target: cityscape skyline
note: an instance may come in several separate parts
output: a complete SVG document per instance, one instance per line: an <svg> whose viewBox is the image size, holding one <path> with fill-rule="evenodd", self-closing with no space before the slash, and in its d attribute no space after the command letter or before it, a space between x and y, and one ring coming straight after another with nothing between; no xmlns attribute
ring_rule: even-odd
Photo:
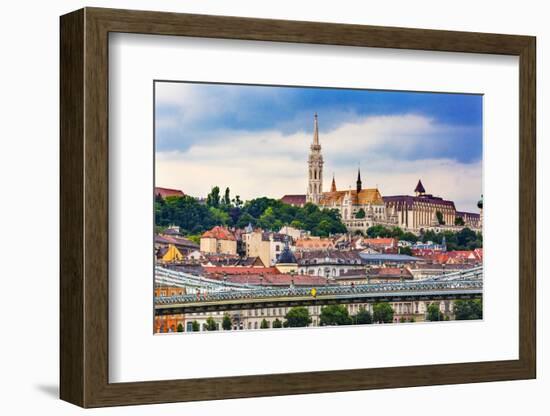
<svg viewBox="0 0 550 416"><path fill-rule="evenodd" d="M179 189L192 196L203 197L215 186L230 187L233 196L240 195L242 201L262 196L279 198L286 194L303 194L307 185L307 157L313 134L313 113L319 113L319 133L325 161L324 191L328 191L333 174L339 189L353 188L359 165L365 186L379 189L383 195L411 194L420 178L428 192L454 201L459 210L474 210L482 192L482 97L477 95L286 87L270 87L162 82L155 84L156 185Z"/></svg>

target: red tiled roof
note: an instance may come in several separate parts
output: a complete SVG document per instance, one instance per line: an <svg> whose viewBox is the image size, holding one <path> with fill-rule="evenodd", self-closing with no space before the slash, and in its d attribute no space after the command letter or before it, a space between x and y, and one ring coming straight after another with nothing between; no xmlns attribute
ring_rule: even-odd
<svg viewBox="0 0 550 416"><path fill-rule="evenodd" d="M207 274L217 274L221 275L225 274L230 275L235 275L258 274L264 273L271 274L278 274L280 273L276 267L263 267L223 266L204 266L203 268Z"/></svg>
<svg viewBox="0 0 550 416"><path fill-rule="evenodd" d="M167 188L159 187L155 187L155 196L156 196L160 195L163 199L164 198L171 196L178 196L182 197L186 195L180 190Z"/></svg>
<svg viewBox="0 0 550 416"><path fill-rule="evenodd" d="M201 237L204 238L214 238L218 240L236 240L235 237L227 228L219 226L216 226L210 230L205 232Z"/></svg>
<svg viewBox="0 0 550 416"><path fill-rule="evenodd" d="M295 286L321 286L327 284L327 279L316 276L302 275L276 274L258 274L254 275L236 275L227 277L226 281L236 283L256 285L275 286L290 286L293 282Z"/></svg>
<svg viewBox="0 0 550 416"><path fill-rule="evenodd" d="M405 279L412 279L413 277L411 273L408 269L404 268L392 267L382 267L380 268L372 269L368 272L371 277L386 278L399 278L403 277Z"/></svg>
<svg viewBox="0 0 550 416"><path fill-rule="evenodd" d="M363 242L368 245L376 245L389 246L393 246L397 245L397 240L394 238L367 238L363 239Z"/></svg>
<svg viewBox="0 0 550 416"><path fill-rule="evenodd" d="M297 239L294 245L298 248L317 248L321 249L326 248L330 248L334 247L334 243L332 240L324 238L325 239L311 239L308 238L304 239Z"/></svg>
<svg viewBox="0 0 550 416"><path fill-rule="evenodd" d="M281 198L281 202L291 205L304 205L306 202L306 195L285 195Z"/></svg>

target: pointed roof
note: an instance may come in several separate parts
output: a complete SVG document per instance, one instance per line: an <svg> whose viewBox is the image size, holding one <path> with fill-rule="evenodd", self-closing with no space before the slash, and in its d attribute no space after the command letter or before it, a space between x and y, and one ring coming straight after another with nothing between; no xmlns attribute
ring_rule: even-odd
<svg viewBox="0 0 550 416"><path fill-rule="evenodd" d="M285 247L279 256L276 263L279 264L293 264L297 263L296 257L295 256L287 245Z"/></svg>
<svg viewBox="0 0 550 416"><path fill-rule="evenodd" d="M314 115L314 133L313 144L315 145L319 145L319 140L318 121L318 116L316 112Z"/></svg>
<svg viewBox="0 0 550 416"><path fill-rule="evenodd" d="M420 179L419 179L418 183L414 191L415 192L421 193L425 193L426 192Z"/></svg>
<svg viewBox="0 0 550 416"><path fill-rule="evenodd" d="M334 174L333 176L330 192L336 192L337 190L335 182L335 179Z"/></svg>

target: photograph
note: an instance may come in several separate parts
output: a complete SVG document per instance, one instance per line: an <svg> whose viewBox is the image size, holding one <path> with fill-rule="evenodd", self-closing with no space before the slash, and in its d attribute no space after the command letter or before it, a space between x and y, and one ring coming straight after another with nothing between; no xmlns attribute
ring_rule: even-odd
<svg viewBox="0 0 550 416"><path fill-rule="evenodd" d="M280 329L286 328L473 320L483 320L483 215L482 182L483 138L482 95L352 89L154 81L155 186L154 191L154 333L172 333Z"/></svg>

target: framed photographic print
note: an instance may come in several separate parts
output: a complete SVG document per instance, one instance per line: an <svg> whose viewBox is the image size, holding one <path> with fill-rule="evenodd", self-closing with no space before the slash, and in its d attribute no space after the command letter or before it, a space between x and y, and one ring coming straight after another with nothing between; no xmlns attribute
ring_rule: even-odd
<svg viewBox="0 0 550 416"><path fill-rule="evenodd" d="M86 407L266 396L534 378L536 374L535 293L535 37L88 8L61 17L61 399Z"/></svg>

